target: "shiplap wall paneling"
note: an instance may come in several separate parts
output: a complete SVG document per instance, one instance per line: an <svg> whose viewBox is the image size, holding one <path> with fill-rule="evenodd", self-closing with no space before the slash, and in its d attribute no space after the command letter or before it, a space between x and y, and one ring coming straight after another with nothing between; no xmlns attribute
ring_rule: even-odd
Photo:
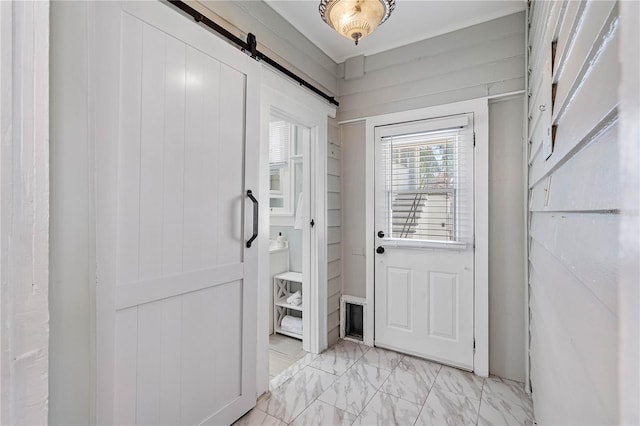
<svg viewBox="0 0 640 426"><path fill-rule="evenodd" d="M524 47L525 15L521 12L401 47L365 57L363 77L351 79L338 79L340 105L337 118L341 121L405 110L414 109L516 91L524 89ZM345 67L342 63L338 70L344 74Z"/></svg>
<svg viewBox="0 0 640 426"><path fill-rule="evenodd" d="M529 165L530 206L529 253L531 379L536 420L541 424L617 424L617 344L618 310L617 304L619 211L621 207L618 158L617 94L618 78L618 4L612 1L558 2L534 1L532 5L530 30ZM550 144L553 152L544 150L545 144Z"/></svg>
<svg viewBox="0 0 640 426"><path fill-rule="evenodd" d="M328 120L327 177L327 252L327 288L327 319L328 347L338 342L340 326L339 303L342 292L342 275L341 266L342 250L341 246L342 222L340 190L341 192L341 153L339 128L335 119Z"/></svg>

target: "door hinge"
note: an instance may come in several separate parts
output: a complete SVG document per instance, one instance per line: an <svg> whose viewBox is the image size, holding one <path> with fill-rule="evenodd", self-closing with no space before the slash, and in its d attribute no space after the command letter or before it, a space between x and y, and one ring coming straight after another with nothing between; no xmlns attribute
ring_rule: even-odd
<svg viewBox="0 0 640 426"><path fill-rule="evenodd" d="M476 349L476 342L474 337L473 342L473 352L475 355Z"/></svg>
<svg viewBox="0 0 640 426"><path fill-rule="evenodd" d="M473 249L477 248L476 247L476 236L477 235L473 234Z"/></svg>
<svg viewBox="0 0 640 426"><path fill-rule="evenodd" d="M310 223L310 226L313 227L315 226L315 222L313 218Z"/></svg>
<svg viewBox="0 0 640 426"><path fill-rule="evenodd" d="M476 144L476 134L474 131L473 136L473 145L475 148Z"/></svg>

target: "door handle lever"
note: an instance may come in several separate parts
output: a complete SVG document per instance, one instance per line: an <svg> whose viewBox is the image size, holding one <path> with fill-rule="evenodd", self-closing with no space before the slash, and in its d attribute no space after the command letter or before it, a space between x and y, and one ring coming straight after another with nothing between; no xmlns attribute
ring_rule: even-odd
<svg viewBox="0 0 640 426"><path fill-rule="evenodd" d="M251 238L246 242L246 247L249 248L252 246L253 241L257 238L258 234L258 226L259 220L258 216L259 212L259 207L257 199L253 195L252 190L247 190L246 194L249 199L253 202L253 234Z"/></svg>

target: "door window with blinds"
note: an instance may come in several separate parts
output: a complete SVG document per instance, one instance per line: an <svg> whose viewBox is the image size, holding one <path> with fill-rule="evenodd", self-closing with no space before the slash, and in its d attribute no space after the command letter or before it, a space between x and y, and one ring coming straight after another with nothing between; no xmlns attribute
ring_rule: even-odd
<svg viewBox="0 0 640 426"><path fill-rule="evenodd" d="M387 238L394 240L452 243L469 243L472 239L473 207L473 140L472 117L467 115L456 116L392 126L380 130L377 140L377 176L376 203L379 209L385 209L377 217L385 220L383 226Z"/></svg>

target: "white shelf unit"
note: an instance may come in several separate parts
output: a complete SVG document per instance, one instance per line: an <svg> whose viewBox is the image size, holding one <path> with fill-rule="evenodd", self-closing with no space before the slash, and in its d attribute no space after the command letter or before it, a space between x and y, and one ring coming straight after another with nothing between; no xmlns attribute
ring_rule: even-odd
<svg viewBox="0 0 640 426"><path fill-rule="evenodd" d="M274 301L273 310L274 332L302 340L303 335L282 329L280 325L282 320L289 310L297 311L302 313L303 309L302 305L295 305L287 303L287 299L293 292L291 291L292 283L299 283L302 288L302 274L298 272L285 272L274 276L273 281L273 293Z"/></svg>

